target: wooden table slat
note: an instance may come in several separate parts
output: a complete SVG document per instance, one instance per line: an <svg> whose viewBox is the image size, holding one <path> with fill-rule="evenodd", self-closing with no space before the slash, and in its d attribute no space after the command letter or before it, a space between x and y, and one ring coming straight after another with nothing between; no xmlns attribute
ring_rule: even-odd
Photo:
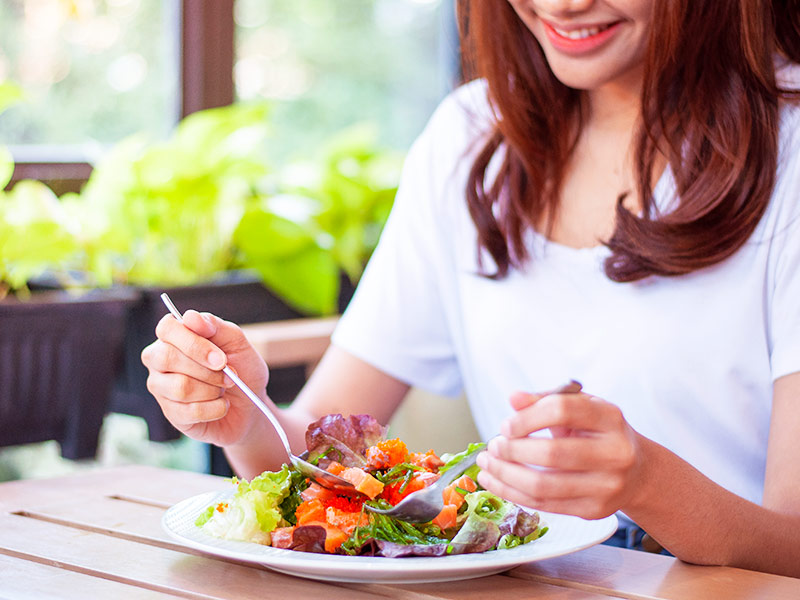
<svg viewBox="0 0 800 600"><path fill-rule="evenodd" d="M597 546L555 559L526 564L511 571L508 575L533 581L552 583L585 590L616 590L619 597L637 600L655 598L666 600L707 600L713 598L768 598L772 600L798 600L800 596L800 580L793 578L727 567L707 567L689 564L660 555L606 546Z"/></svg>
<svg viewBox="0 0 800 600"><path fill-rule="evenodd" d="M175 600L178 596L167 594L56 567L0 554L0 600L85 600L89 598L124 598L128 600Z"/></svg>
<svg viewBox="0 0 800 600"><path fill-rule="evenodd" d="M312 581L303 580L263 569L211 558L196 556L100 534L12 514L0 516L0 529L3 533L1 553L76 572L128 583L138 582L141 587L191 598L210 598L263 599L268 593L274 597L338 600L357 600L371 598L376 596Z"/></svg>

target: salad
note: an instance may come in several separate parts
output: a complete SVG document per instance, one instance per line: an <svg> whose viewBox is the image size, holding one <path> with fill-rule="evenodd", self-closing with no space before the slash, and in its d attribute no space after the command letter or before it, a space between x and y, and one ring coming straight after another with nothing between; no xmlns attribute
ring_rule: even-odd
<svg viewBox="0 0 800 600"><path fill-rule="evenodd" d="M534 541L546 533L537 513L531 513L481 488L476 480L479 467L473 466L443 491L444 509L429 523L410 523L367 511L365 504L386 508L395 505L408 495L431 484L468 454L480 449L484 444L473 444L458 454L437 456L432 450L422 453L409 451L402 440L385 438L386 428L369 415L344 416L338 414L326 416L310 425L306 433L308 460L354 484L355 493L340 493L320 486L286 464L278 471L268 471L249 481L232 478L236 489L230 499L207 507L195 522L207 534L221 538L251 542L297 551L392 557L450 555L510 548Z"/></svg>

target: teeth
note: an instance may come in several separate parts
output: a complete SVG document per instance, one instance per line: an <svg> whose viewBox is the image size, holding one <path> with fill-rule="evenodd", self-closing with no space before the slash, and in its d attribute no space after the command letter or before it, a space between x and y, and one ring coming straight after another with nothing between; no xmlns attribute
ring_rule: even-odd
<svg viewBox="0 0 800 600"><path fill-rule="evenodd" d="M598 27L585 28L568 31L556 28L553 29L561 36L572 40L584 39L596 35L609 27L607 26Z"/></svg>

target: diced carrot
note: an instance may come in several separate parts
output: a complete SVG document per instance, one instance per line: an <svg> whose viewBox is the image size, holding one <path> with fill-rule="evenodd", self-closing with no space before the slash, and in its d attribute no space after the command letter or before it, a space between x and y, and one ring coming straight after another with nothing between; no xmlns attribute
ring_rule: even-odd
<svg viewBox="0 0 800 600"><path fill-rule="evenodd" d="M325 508L321 500L317 498L313 498L302 503L298 506L295 512L295 516L297 520L297 525L305 525L312 521L325 521Z"/></svg>
<svg viewBox="0 0 800 600"><path fill-rule="evenodd" d="M356 490L366 495L372 500L383 491L384 484L371 475L359 468L355 467L347 467L338 475L353 484Z"/></svg>
<svg viewBox="0 0 800 600"><path fill-rule="evenodd" d="M343 471L345 467L340 463L336 461L332 461L328 466L326 470L334 475L339 475Z"/></svg>
<svg viewBox="0 0 800 600"><path fill-rule="evenodd" d="M305 501L316 498L324 502L336 496L336 493L329 489L312 482L301 494L302 499Z"/></svg>
<svg viewBox="0 0 800 600"><path fill-rule="evenodd" d="M381 440L376 444L368 448L366 452L368 467L375 469L388 469L407 460L408 452L406 444L402 441L398 439Z"/></svg>
<svg viewBox="0 0 800 600"><path fill-rule="evenodd" d="M437 471L444 463L435 453L432 449L425 453L410 453L406 461L430 471Z"/></svg>
<svg viewBox="0 0 800 600"><path fill-rule="evenodd" d="M330 505L326 510L326 521L331 525L340 529L350 536L356 527L366 527L369 523L369 517L367 513L345 511Z"/></svg>
<svg viewBox="0 0 800 600"><path fill-rule="evenodd" d="M290 548L293 538L295 527L283 527L274 529L271 533L271 544L273 547L286 549Z"/></svg>
<svg viewBox="0 0 800 600"><path fill-rule="evenodd" d="M434 518L432 522L443 530L448 529L456 525L457 519L458 507L452 504L445 504L443 508L438 515Z"/></svg>

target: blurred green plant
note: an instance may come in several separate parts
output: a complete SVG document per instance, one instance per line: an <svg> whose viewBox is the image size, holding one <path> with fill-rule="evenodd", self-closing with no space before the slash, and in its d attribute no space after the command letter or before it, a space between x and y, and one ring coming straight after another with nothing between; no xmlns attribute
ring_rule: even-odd
<svg viewBox="0 0 800 600"><path fill-rule="evenodd" d="M276 193L266 195L245 213L234 236L242 265L257 271L267 285L293 305L307 312L324 314L335 312L339 290L340 272L344 271L353 284L357 283L376 244L396 193L402 159L401 154L379 147L376 127L357 125L342 131L323 144L316 157L291 163L280 170Z"/></svg>
<svg viewBox="0 0 800 600"><path fill-rule="evenodd" d="M0 196L0 294L12 291L24 297L28 282L46 272L64 286L105 287L115 284L145 286L185 286L219 280L232 271L250 270L289 305L307 314L333 314L337 309L341 272L355 284L376 244L396 192L402 158L399 153L379 148L377 129L366 125L353 126L324 141L313 157L272 167L265 155L272 143L266 103L241 103L194 113L181 121L169 139L155 143L138 134L119 142L96 167L81 193L57 197L42 182L22 181ZM0 154L0 184L7 185L13 171L13 160L3 148ZM0 108L21 98L17 89L0 86Z"/></svg>
<svg viewBox="0 0 800 600"><path fill-rule="evenodd" d="M86 210L98 217L95 226L106 233L108 244L106 248L113 259L105 261L115 282L136 285L187 285L210 280L233 267L234 257L232 235L249 201L255 198L258 181L270 171L260 153L268 134L266 106L262 104L243 104L194 113L182 121L168 140L153 143L141 136L130 137L117 144L95 168L81 195Z"/></svg>
<svg viewBox="0 0 800 600"><path fill-rule="evenodd" d="M78 223L71 218L68 210L48 187L41 182L29 180L19 181L7 192L14 170L14 160L7 148L0 146L0 300L11 293L23 298L29 295L28 285L31 280L45 272L59 270L64 274L73 266L81 250ZM22 89L11 81L0 82L0 112L25 98Z"/></svg>

